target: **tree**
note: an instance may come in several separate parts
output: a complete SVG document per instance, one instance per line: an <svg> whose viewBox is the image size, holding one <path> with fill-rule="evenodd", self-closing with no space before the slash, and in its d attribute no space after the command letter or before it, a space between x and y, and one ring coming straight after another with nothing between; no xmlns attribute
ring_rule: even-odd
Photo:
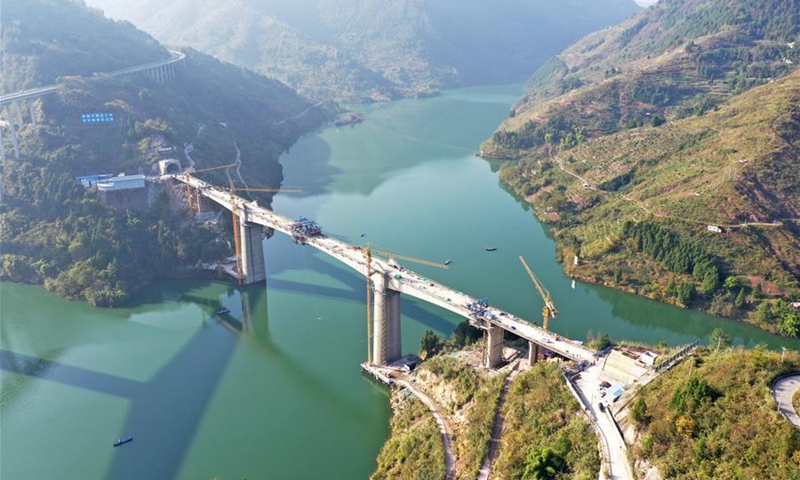
<svg viewBox="0 0 800 480"><path fill-rule="evenodd" d="M732 291L740 286L740 283L737 277L733 276L729 276L725 279L724 283L724 287L729 290Z"/></svg>
<svg viewBox="0 0 800 480"><path fill-rule="evenodd" d="M744 308L746 301L746 299L745 290L743 286L739 291L734 303L737 308L740 309Z"/></svg>
<svg viewBox="0 0 800 480"><path fill-rule="evenodd" d="M690 437L693 435L696 425L694 421L689 416L682 415L677 418L675 423L676 429L679 433L685 436Z"/></svg>
<svg viewBox="0 0 800 480"><path fill-rule="evenodd" d="M756 318L758 322L765 325L770 323L773 320L771 304L767 301L762 301L758 306L756 310Z"/></svg>
<svg viewBox="0 0 800 480"><path fill-rule="evenodd" d="M554 480L558 475L566 470L567 465L565 459L549 447L543 447L541 448L533 449L529 454L526 459L525 471L522 477L523 480Z"/></svg>
<svg viewBox="0 0 800 480"><path fill-rule="evenodd" d="M792 312L782 316L779 325L779 332L783 335L789 337L797 337L800 332L800 315L794 312Z"/></svg>
<svg viewBox="0 0 800 480"><path fill-rule="evenodd" d="M596 338L592 338L587 336L587 343L593 348L597 350L602 350L610 346L614 345L608 333L600 332Z"/></svg>
<svg viewBox="0 0 800 480"><path fill-rule="evenodd" d="M467 345L471 344L480 339L482 335L482 331L479 329L470 325L468 321L464 321L457 325L456 329L452 332L451 340L454 346L458 348L462 348Z"/></svg>
<svg viewBox="0 0 800 480"><path fill-rule="evenodd" d="M438 334L431 330L427 330L424 334L421 340L421 346L420 355L426 358L430 356L433 352L436 346L441 343L441 339Z"/></svg>
<svg viewBox="0 0 800 480"><path fill-rule="evenodd" d="M615 283L620 284L622 280L622 271L620 267L616 267L613 274Z"/></svg>
<svg viewBox="0 0 800 480"><path fill-rule="evenodd" d="M631 408L632 418L634 422L641 426L647 423L648 419L647 410L647 406L644 398L640 396L636 401Z"/></svg>
<svg viewBox="0 0 800 480"><path fill-rule="evenodd" d="M719 286L719 282L718 273L716 268L711 268L705 272L703 276L702 289L703 293L707 295L711 295L717 290Z"/></svg>
<svg viewBox="0 0 800 480"><path fill-rule="evenodd" d="M753 290L753 297L756 298L760 298L762 294L762 287L761 282L757 282Z"/></svg>
<svg viewBox="0 0 800 480"><path fill-rule="evenodd" d="M689 281L684 281L677 287L677 298L680 303L684 305L688 305L694 299L695 293L695 286L693 282Z"/></svg>
<svg viewBox="0 0 800 480"><path fill-rule="evenodd" d="M729 345L731 341L730 337L726 334L722 328L715 328L711 334L711 340L712 346L717 347L721 347Z"/></svg>

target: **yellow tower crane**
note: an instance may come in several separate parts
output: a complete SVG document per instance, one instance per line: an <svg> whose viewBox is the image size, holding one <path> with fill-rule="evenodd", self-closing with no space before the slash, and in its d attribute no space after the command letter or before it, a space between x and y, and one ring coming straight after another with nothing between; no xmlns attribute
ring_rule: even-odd
<svg viewBox="0 0 800 480"><path fill-rule="evenodd" d="M193 188L187 183L186 188L187 204L191 212L196 213L200 211L200 195L197 195ZM193 174L204 172L212 171L222 169L226 169L237 165L237 163L233 163L231 164L221 165L217 166L194 170Z"/></svg>
<svg viewBox="0 0 800 480"><path fill-rule="evenodd" d="M388 257L388 258L398 260L410 261L412 262L444 269L449 269L449 266L444 264L430 261L409 256L397 254L395 253L373 249L371 252L377 254Z"/></svg>
<svg viewBox="0 0 800 480"><path fill-rule="evenodd" d="M400 255L395 253L379 250L372 249L368 242L364 249L365 253L366 273L367 323L367 364L372 364L372 339L373 335L372 326L372 284L371 277L373 272L372 265L373 253L385 256L391 259L398 259L417 263L444 269L449 269L448 265L443 264L405 255Z"/></svg>
<svg viewBox="0 0 800 480"><path fill-rule="evenodd" d="M542 298L545 304L542 311L543 317L543 330L549 330L549 318L555 318L558 314L553 302L552 303L550 292L544 288L539 280L527 264L523 256L520 255L519 258L524 267L531 279L537 291Z"/></svg>
<svg viewBox="0 0 800 480"><path fill-rule="evenodd" d="M372 362L372 339L373 335L372 330L372 295L371 280L372 270L371 266L372 258L372 252L370 244L368 243L365 248L366 264L366 293L367 315L367 363L369 366Z"/></svg>

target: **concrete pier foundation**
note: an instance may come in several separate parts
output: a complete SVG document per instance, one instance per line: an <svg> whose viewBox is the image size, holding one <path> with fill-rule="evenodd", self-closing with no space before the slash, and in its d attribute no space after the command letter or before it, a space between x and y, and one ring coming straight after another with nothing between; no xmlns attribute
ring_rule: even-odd
<svg viewBox="0 0 800 480"><path fill-rule="evenodd" d="M12 143L14 148L15 156L18 160L20 157L20 146L11 112L8 106L0 112L0 121L5 120L11 134Z"/></svg>
<svg viewBox="0 0 800 480"><path fill-rule="evenodd" d="M538 360L540 353L540 349L538 344L534 342L529 341L528 362L530 366L538 362Z"/></svg>
<svg viewBox="0 0 800 480"><path fill-rule="evenodd" d="M486 343L484 363L487 368L494 368L499 366L502 361L502 357L504 341L504 330L500 327L494 326L490 326L487 332L485 339Z"/></svg>
<svg viewBox="0 0 800 480"><path fill-rule="evenodd" d="M387 288L387 278L384 274L374 276L374 293L373 338L373 354L372 363L378 365L385 365L399 359L402 355L401 320L400 292Z"/></svg>
<svg viewBox="0 0 800 480"><path fill-rule="evenodd" d="M35 100L29 100L28 103L29 111L31 119L32 124L37 124L38 120L36 111L35 106Z"/></svg>
<svg viewBox="0 0 800 480"><path fill-rule="evenodd" d="M240 233L242 256L242 283L247 284L266 281L266 272L261 231L263 227L256 225L251 225L244 221L240 221Z"/></svg>

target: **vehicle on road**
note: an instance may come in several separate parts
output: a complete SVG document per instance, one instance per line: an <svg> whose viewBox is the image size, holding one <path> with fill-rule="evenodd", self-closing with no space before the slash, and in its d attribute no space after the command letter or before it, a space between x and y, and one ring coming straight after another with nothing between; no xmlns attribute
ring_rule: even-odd
<svg viewBox="0 0 800 480"><path fill-rule="evenodd" d="M216 312L217 315L224 315L230 313L230 310L228 309L221 309Z"/></svg>

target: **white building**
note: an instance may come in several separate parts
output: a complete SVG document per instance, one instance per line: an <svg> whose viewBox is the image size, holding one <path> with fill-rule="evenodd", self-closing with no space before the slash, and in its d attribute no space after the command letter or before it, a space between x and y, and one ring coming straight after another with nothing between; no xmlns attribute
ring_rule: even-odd
<svg viewBox="0 0 800 480"><path fill-rule="evenodd" d="M129 175L121 174L121 175L102 180L97 182L96 185L99 191L104 192L112 192L126 190L145 188L145 176L141 174Z"/></svg>

